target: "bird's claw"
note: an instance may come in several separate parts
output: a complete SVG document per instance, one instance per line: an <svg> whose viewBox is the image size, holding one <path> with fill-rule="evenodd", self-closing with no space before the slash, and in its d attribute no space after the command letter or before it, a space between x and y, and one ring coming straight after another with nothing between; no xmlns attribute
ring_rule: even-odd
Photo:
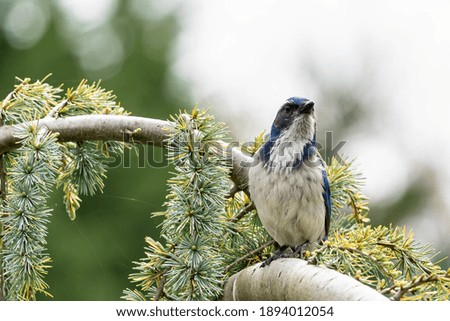
<svg viewBox="0 0 450 321"><path fill-rule="evenodd" d="M292 251L293 252L287 253L283 253L287 246L283 246L281 247L276 251L275 251L273 255L266 260L261 264L260 268L264 268L266 266L270 265L270 263L280 258L292 258L297 256L297 254L299 258L302 258L303 254L303 248L309 243L307 240L306 242L302 244L295 247L290 247Z"/></svg>
<svg viewBox="0 0 450 321"><path fill-rule="evenodd" d="M270 265L270 263L282 257L282 254L280 253L278 254L274 253L273 255L263 262L260 266L260 268L263 268Z"/></svg>
<svg viewBox="0 0 450 321"><path fill-rule="evenodd" d="M270 265L270 263L282 257L284 250L289 246L284 245L282 246L280 246L273 254L273 255L266 260L261 264L260 268L264 268L266 266Z"/></svg>

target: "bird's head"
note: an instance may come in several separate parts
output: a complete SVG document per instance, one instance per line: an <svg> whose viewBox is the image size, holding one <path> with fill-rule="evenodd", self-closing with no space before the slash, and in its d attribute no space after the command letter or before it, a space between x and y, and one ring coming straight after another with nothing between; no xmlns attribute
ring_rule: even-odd
<svg viewBox="0 0 450 321"><path fill-rule="evenodd" d="M281 135L284 135L289 132L296 136L296 137L306 141L311 141L315 140L315 125L314 106L314 102L305 98L295 97L291 97L280 107L272 126L271 133L271 139L275 139Z"/></svg>

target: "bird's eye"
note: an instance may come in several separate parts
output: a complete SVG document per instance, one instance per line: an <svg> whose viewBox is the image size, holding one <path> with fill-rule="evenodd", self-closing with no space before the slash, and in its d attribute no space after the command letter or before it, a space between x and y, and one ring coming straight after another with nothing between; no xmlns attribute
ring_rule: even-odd
<svg viewBox="0 0 450 321"><path fill-rule="evenodd" d="M289 105L285 107L285 112L287 113L291 113L293 109L293 107Z"/></svg>

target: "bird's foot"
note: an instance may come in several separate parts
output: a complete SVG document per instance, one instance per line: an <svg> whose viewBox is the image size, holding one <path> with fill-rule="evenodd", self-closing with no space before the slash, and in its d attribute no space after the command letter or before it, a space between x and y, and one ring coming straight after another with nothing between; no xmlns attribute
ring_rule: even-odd
<svg viewBox="0 0 450 321"><path fill-rule="evenodd" d="M270 263L282 257L283 257L283 253L286 248L288 248L288 246L282 245L284 246L280 246L273 254L273 255L263 262L260 266L260 268L264 268L266 266L270 265Z"/></svg>
<svg viewBox="0 0 450 321"><path fill-rule="evenodd" d="M266 260L261 264L260 268L264 268L266 266L270 265L270 263L280 258L292 258L297 256L302 259L303 254L303 250L305 246L309 244L309 240L299 245L294 247L285 245L279 247L273 254L273 255ZM290 253L284 253L284 252L288 247L292 250L291 251Z"/></svg>
<svg viewBox="0 0 450 321"><path fill-rule="evenodd" d="M270 263L282 257L282 254L280 253L278 254L274 253L273 255L266 260L261 264L260 268L264 268L266 266L270 265Z"/></svg>
<svg viewBox="0 0 450 321"><path fill-rule="evenodd" d="M292 249L293 251L292 255L298 255L300 259L301 258L303 257L303 250L309 243L309 241L304 242L303 244L299 245Z"/></svg>
<svg viewBox="0 0 450 321"><path fill-rule="evenodd" d="M301 259L303 256L303 249L310 243L307 241L302 244L294 247L290 247L291 251L290 253L285 253L281 254L281 257L284 258L290 258L297 257L297 256Z"/></svg>

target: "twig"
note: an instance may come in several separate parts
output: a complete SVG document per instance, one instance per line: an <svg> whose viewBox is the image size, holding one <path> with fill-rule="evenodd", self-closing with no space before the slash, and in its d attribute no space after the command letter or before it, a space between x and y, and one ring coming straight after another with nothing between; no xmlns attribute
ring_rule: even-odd
<svg viewBox="0 0 450 321"><path fill-rule="evenodd" d="M399 253L402 257L406 257L409 260L416 266L424 272L429 275L433 272L425 266L420 261L409 254L408 251L405 251L397 246L398 245L388 242L380 241L375 244L386 247L390 249L394 252Z"/></svg>
<svg viewBox="0 0 450 321"><path fill-rule="evenodd" d="M43 118L51 118L55 117L56 114L63 108L68 105L68 99L65 99L63 100L49 111L49 113Z"/></svg>
<svg viewBox="0 0 450 321"><path fill-rule="evenodd" d="M226 196L226 198L230 198L235 196L234 195L240 191L238 187L235 184L230 190Z"/></svg>
<svg viewBox="0 0 450 321"><path fill-rule="evenodd" d="M379 292L384 295L387 295L388 294L393 290L398 287L397 285L393 285L387 288L385 288L380 291Z"/></svg>
<svg viewBox="0 0 450 321"><path fill-rule="evenodd" d="M1 106L1 110L5 109L7 107L14 95L18 93L22 88L25 84L29 83L30 79L31 78L24 78L26 79L22 80L22 83L18 85L17 86L13 91L8 94L2 102Z"/></svg>
<svg viewBox="0 0 450 321"><path fill-rule="evenodd" d="M159 301L164 291L164 287L166 280L166 275L165 275L168 271L170 269L166 268L162 273L162 275L159 286L158 287L157 291L154 297L154 301Z"/></svg>
<svg viewBox="0 0 450 321"><path fill-rule="evenodd" d="M252 203L250 203L250 204L243 208L243 210L231 220L234 223L238 222L241 219L247 214L253 210L256 209L255 205Z"/></svg>
<svg viewBox="0 0 450 321"><path fill-rule="evenodd" d="M416 280L412 281L407 284L403 286L400 286L398 291L395 294L392 299L396 301L399 301L403 296L414 288L422 284L430 282L434 282L438 280L439 278L435 275L420 275Z"/></svg>
<svg viewBox="0 0 450 321"><path fill-rule="evenodd" d="M258 253L267 247L274 244L276 242L273 240L271 240L266 242L257 248L253 250L245 255L239 258L226 267L225 272L229 272L231 269L231 268L245 260L250 257Z"/></svg>

